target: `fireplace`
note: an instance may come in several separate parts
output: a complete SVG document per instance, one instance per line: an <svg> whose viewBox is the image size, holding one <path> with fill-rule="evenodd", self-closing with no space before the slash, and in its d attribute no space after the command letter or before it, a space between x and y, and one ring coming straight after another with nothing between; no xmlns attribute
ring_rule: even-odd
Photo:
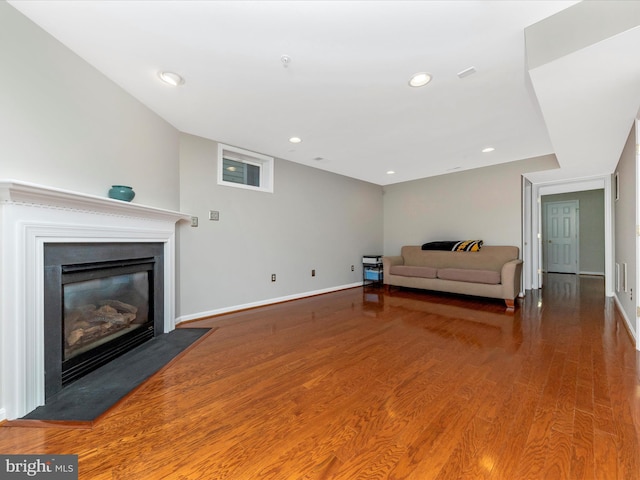
<svg viewBox="0 0 640 480"><path fill-rule="evenodd" d="M148 280L148 292L150 304L148 317L153 321L154 334L171 332L175 327L175 264L176 222L190 222L190 215L178 212L92 195L10 180L0 180L0 322L0 420L20 418L46 402L45 389L49 392L62 387L63 330L61 324L63 316L64 292L45 294L45 276L58 275L57 283L69 289L66 304L74 305L72 298L77 296L77 291L92 290L95 283L90 283L94 263L116 277L114 283L129 283L125 290L134 288L153 271L153 282ZM72 256L53 263L48 252L45 269L45 246L58 249L57 245L72 245ZM115 299L137 308L136 316L145 310L135 298ZM53 328L45 318L51 311L58 312L58 326ZM79 349L67 354L72 363L85 354ZM88 298L77 303L97 303L114 299ZM54 390L44 384L59 376ZM86 254L85 246L102 246L90 254ZM51 367L46 358L55 357L59 367ZM107 309L110 314L123 314L122 308L115 307L116 313ZM137 333L148 332L148 327L136 327ZM151 247L152 251L135 251L139 247ZM128 321L124 315L114 321ZM45 343L53 345L53 349L45 348ZM116 338L106 337L105 344Z"/></svg>
<svg viewBox="0 0 640 480"><path fill-rule="evenodd" d="M69 384L157 335L163 331L163 243L44 243L44 267L45 401Z"/></svg>

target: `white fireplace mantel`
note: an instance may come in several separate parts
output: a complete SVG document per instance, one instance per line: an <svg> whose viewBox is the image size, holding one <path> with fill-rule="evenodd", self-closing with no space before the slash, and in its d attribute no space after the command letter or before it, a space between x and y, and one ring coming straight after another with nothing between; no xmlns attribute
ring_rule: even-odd
<svg viewBox="0 0 640 480"><path fill-rule="evenodd" d="M177 221L190 219L190 215L127 202L11 180L0 180L0 420L19 418L44 403L44 244L55 242L66 243L89 242L164 242L164 313L164 332L172 331L175 326L175 229Z"/></svg>

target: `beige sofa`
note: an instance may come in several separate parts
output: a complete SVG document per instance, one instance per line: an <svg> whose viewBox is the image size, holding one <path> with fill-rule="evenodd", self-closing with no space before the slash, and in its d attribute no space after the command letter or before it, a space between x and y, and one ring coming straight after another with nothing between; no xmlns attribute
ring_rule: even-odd
<svg viewBox="0 0 640 480"><path fill-rule="evenodd" d="M514 308L514 301L520 292L522 262L519 258L519 248L514 246L483 246L478 252L467 252L428 250L422 250L420 246L403 246L400 256L383 256L383 283L388 290L392 286L415 288L502 299L510 310Z"/></svg>

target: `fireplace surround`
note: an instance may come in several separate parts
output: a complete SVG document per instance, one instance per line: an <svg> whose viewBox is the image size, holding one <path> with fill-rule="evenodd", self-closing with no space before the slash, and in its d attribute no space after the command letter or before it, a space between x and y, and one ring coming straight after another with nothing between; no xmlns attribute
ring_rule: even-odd
<svg viewBox="0 0 640 480"><path fill-rule="evenodd" d="M163 332L163 264L164 248L162 243L128 243L124 242L84 243L45 243L44 248L44 269L45 397L46 401L69 384L159 334Z"/></svg>
<svg viewBox="0 0 640 480"><path fill-rule="evenodd" d="M155 318L162 333L175 329L175 250L176 222L191 219L187 214L13 180L0 180L0 312L0 420L20 418L45 402L45 304L44 300L45 266L45 244L157 244L162 251L163 260L159 271L162 281L161 318Z"/></svg>

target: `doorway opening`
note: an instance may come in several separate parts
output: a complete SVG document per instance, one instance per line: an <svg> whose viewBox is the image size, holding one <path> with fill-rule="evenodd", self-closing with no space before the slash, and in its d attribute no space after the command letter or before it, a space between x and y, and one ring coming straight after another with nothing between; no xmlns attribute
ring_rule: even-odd
<svg viewBox="0 0 640 480"><path fill-rule="evenodd" d="M606 296L613 296L613 239L612 235L613 229L611 187L611 176L602 176L588 179L560 183L556 182L534 184L523 176L523 258L529 262L523 270L523 284L525 290L542 288L543 282L543 272L546 267L543 261L544 250L543 237L546 233L546 227L543 223L544 202L579 200L578 227L579 238L578 247L578 274L604 276ZM597 209L585 196L598 196Z"/></svg>

